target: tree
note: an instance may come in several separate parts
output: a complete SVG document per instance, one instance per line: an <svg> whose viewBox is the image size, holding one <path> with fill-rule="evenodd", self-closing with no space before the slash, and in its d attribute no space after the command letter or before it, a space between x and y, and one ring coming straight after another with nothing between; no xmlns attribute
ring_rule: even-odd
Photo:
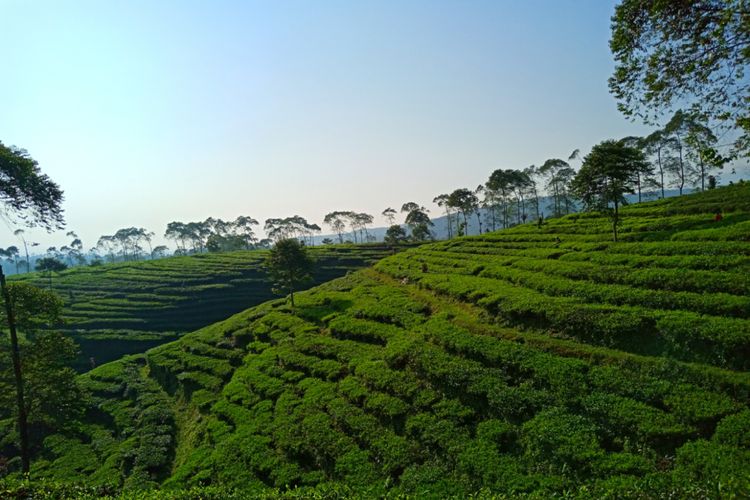
<svg viewBox="0 0 750 500"><path fill-rule="evenodd" d="M418 241L423 241L431 237L429 227L434 225L427 214L428 210L414 202L407 202L402 205L401 212L406 213L405 224L410 228L413 238Z"/></svg>
<svg viewBox="0 0 750 500"><path fill-rule="evenodd" d="M363 243L369 239L369 234L367 230L367 226L373 222L375 218L371 215L366 213L358 213L352 212L350 215L350 223L352 227L353 231L359 231L359 239L360 243ZM363 235L363 230L364 232L364 238ZM355 240L356 242L356 235Z"/></svg>
<svg viewBox="0 0 750 500"><path fill-rule="evenodd" d="M389 226L391 226L395 224L395 217L397 213L395 209L388 207L381 214L385 217L389 224Z"/></svg>
<svg viewBox="0 0 750 500"><path fill-rule="evenodd" d="M614 73L609 80L610 92L617 98L619 109L627 116L640 118L649 123L653 123L676 104L690 103L692 111L707 119L718 122L723 128L736 128L741 132L733 147L735 153L750 156L750 85L746 73L750 59L750 8L745 0L704 0L698 1L624 0L616 7L612 22L610 47L616 62Z"/></svg>
<svg viewBox="0 0 750 500"><path fill-rule="evenodd" d="M644 170L639 170L634 172L634 178L636 191L639 204L642 200L642 194L643 188L652 185L652 177L654 173L653 166L647 161L644 165ZM645 153L646 147L646 143L644 138L635 136L629 136L624 138L620 142L624 145L637 149Z"/></svg>
<svg viewBox="0 0 750 500"><path fill-rule="evenodd" d="M656 181L656 186L661 190L661 198L665 198L665 178L666 166L669 161L669 153L672 142L664 130L659 129L644 138L644 145L646 153L651 156L656 155L656 166L658 170L659 177L659 181Z"/></svg>
<svg viewBox="0 0 750 500"><path fill-rule="evenodd" d="M333 231L338 234L339 243L343 243L343 233L346 227L346 220L350 212L342 211L335 211L325 215L324 219L324 223L330 226Z"/></svg>
<svg viewBox="0 0 750 500"><path fill-rule="evenodd" d="M168 251L169 250L167 246L163 245L155 246L152 252L152 259L164 257Z"/></svg>
<svg viewBox="0 0 750 500"><path fill-rule="evenodd" d="M571 184L571 188L575 195L582 200L587 210L595 210L609 213L612 221L613 238L616 243L618 238L617 229L619 222L619 205L627 203L624 197L625 193L634 193L634 186L636 173L647 168L647 162L641 150L626 145L621 141L608 140L596 145L589 154L585 157L581 168Z"/></svg>
<svg viewBox="0 0 750 500"><path fill-rule="evenodd" d="M560 159L549 159L539 168L539 172L547 181L545 187L548 193L552 195L553 199L553 203L550 207L553 211L553 215L557 217L567 214L574 210L574 206L573 201L569 194L569 186L575 175L573 168L566 162Z"/></svg>
<svg viewBox="0 0 750 500"><path fill-rule="evenodd" d="M294 307L294 291L301 285L311 280L314 263L313 259L309 256L305 245L298 240L293 238L279 240L271 250L266 262L266 267L274 284L274 293L286 295L290 297L291 306Z"/></svg>
<svg viewBox="0 0 750 500"><path fill-rule="evenodd" d="M49 231L63 227L64 221L62 205L63 191L44 174L40 170L36 161L31 158L25 150L4 146L0 141L0 200L8 215L22 219L30 227L39 226ZM17 419L21 444L22 472L28 473L30 468L27 418L18 340L11 296L0 265L0 289L6 308L6 322L10 332L11 352L16 390ZM27 250L27 268L29 267ZM24 234L16 232L16 236Z"/></svg>
<svg viewBox="0 0 750 500"><path fill-rule="evenodd" d="M176 221L168 223L164 236L167 240L174 240L179 253L184 253L186 250L186 242L188 238L187 231L184 223Z"/></svg>
<svg viewBox="0 0 750 500"><path fill-rule="evenodd" d="M5 209L5 215L13 220L18 219L24 221L28 227L38 226L48 230L60 229L64 227L64 219L62 206L63 192L47 175L41 173L37 162L30 156L26 150L11 146L5 146L0 140L0 203Z"/></svg>
<svg viewBox="0 0 750 500"><path fill-rule="evenodd" d="M52 283L52 272L59 272L67 269L67 265L54 257L46 257L39 259L36 263L36 270L42 272L48 272L49 286L51 289Z"/></svg>
<svg viewBox="0 0 750 500"><path fill-rule="evenodd" d="M402 243L406 241L407 237L406 233L402 226L394 224L389 227L386 232L384 239L385 243L392 245L397 245Z"/></svg>
<svg viewBox="0 0 750 500"><path fill-rule="evenodd" d="M12 259L16 269L16 274L19 274L19 263L18 259L19 255L19 249L15 246L10 246L5 249L5 251L9 259Z"/></svg>
<svg viewBox="0 0 750 500"><path fill-rule="evenodd" d="M7 284L7 295L3 299L4 304L0 316L0 322L8 327L8 318L12 316L15 324L12 332L17 338L19 349L17 353L18 371L10 370L8 360L0 357L0 418L9 418L15 393L15 399L21 391L24 395L22 403L16 401L15 418L23 417L27 423L27 432L21 434L21 448L29 448L36 437L39 442L47 432L59 432L62 427L71 424L82 411L82 393L77 383L76 372L69 366L77 354L78 349L74 342L56 331L50 330L49 325L57 324L61 320L62 302L55 293L24 283ZM24 338L18 339L19 332ZM0 343L8 342L4 338ZM15 384L16 391L11 390Z"/></svg>
<svg viewBox="0 0 750 500"><path fill-rule="evenodd" d="M523 170L523 172L528 180L527 190L527 194L530 198L530 202L534 210L535 219L539 219L540 215L539 196L537 180L539 173L538 168L534 165L532 165ZM574 154L577 154L578 150L574 150Z"/></svg>
<svg viewBox="0 0 750 500"><path fill-rule="evenodd" d="M693 185L700 185L702 192L706 189L706 179L712 170L721 169L728 160L719 154L716 147L718 139L708 125L696 115L692 115L689 120L689 124L685 141L689 149L688 154L696 167L690 170L690 180Z"/></svg>
<svg viewBox="0 0 750 500"><path fill-rule="evenodd" d="M439 207L444 208L446 217L447 225L447 236L449 240L453 237L452 230L452 225L453 213L450 206L448 204L449 194L440 194L433 199L433 203L437 204Z"/></svg>
<svg viewBox="0 0 750 500"><path fill-rule="evenodd" d="M447 202L448 206L456 210L462 214L464 219L462 231L460 226L458 232L459 237L468 233L468 217L478 209L479 201L476 195L472 190L464 188L460 188L453 191L449 196Z"/></svg>
<svg viewBox="0 0 750 500"><path fill-rule="evenodd" d="M244 239L246 247L246 249L250 249L257 240L252 227L259 225L258 221L251 217L247 216L238 216L233 223L234 227Z"/></svg>
<svg viewBox="0 0 750 500"><path fill-rule="evenodd" d="M13 234L19 238L22 242L24 246L25 253L26 259L26 272L30 272L30 262L29 258L28 245L24 235L25 235L25 231L22 229L16 229ZM36 246L38 245L32 242L32 246Z"/></svg>

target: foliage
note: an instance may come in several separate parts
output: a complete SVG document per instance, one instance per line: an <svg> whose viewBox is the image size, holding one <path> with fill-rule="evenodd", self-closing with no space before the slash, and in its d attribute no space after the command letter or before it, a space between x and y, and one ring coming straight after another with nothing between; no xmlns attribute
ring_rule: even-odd
<svg viewBox="0 0 750 500"><path fill-rule="evenodd" d="M635 179L639 174L647 170L648 166L643 154L639 149L625 145L620 141L613 141L609 140L596 145L584 159L582 167L571 184L572 192L582 200L587 209L610 212L613 222L613 238L617 242L617 226L619 222L619 205L626 203L624 194L634 192L633 187ZM615 208L610 211L610 204Z"/></svg>
<svg viewBox="0 0 750 500"><path fill-rule="evenodd" d="M63 211L62 207L63 193L59 186L40 170L36 161L30 156L26 150L13 146L7 147L0 141L0 201L9 215L25 220L29 226L41 226L48 230L61 229L64 225Z"/></svg>
<svg viewBox="0 0 750 500"><path fill-rule="evenodd" d="M26 418L31 429L32 446L40 446L42 438L52 430L67 428L81 416L84 402L82 393L70 364L77 355L77 347L73 341L58 332L47 330L47 326L60 320L62 302L54 293L25 283L10 283L8 289L18 330L24 336L19 343ZM0 361L0 419L17 418L15 402L15 381L10 357L3 357ZM14 447L15 436L13 432L5 435L0 425L0 454ZM7 337L2 337L3 352L11 352ZM7 324L4 305L0 317L3 324Z"/></svg>
<svg viewBox="0 0 750 500"><path fill-rule="evenodd" d="M395 225L390 226L386 232L384 240L386 244L392 245L396 245L405 241L406 241L407 237L406 233L402 226L393 224Z"/></svg>
<svg viewBox="0 0 750 500"><path fill-rule="evenodd" d="M53 257L45 257L40 259L36 263L36 270L38 271L51 273L52 272L59 272L67 269L67 265L64 263Z"/></svg>
<svg viewBox="0 0 750 500"><path fill-rule="evenodd" d="M679 105L686 101L693 103L692 109L700 115L738 129L741 133L734 146L736 151L746 156L750 151L750 116L747 112L747 103L750 93L746 72L750 56L750 30L747 23L748 7L744 0L665 1L653 0L624 0L616 7L612 22L610 46L616 62L615 72L609 81L610 90L619 101L618 106L627 116L637 116L652 119L675 104Z"/></svg>
<svg viewBox="0 0 750 500"><path fill-rule="evenodd" d="M747 185L736 185L695 195L624 207L619 243L609 241L610 221L601 213L587 212L489 234L426 244L380 260L374 268L359 271L296 295L294 309L279 300L266 302L136 357L101 366L82 377L94 400L77 430L48 439L34 474L59 481L125 488L123 495L293 496L486 498L633 498L746 496L750 471L747 451L749 306L746 294L750 255L745 239L750 210ZM718 225L712 218L716 204L732 208ZM137 492L159 484L161 490Z"/></svg>
<svg viewBox="0 0 750 500"><path fill-rule="evenodd" d="M266 267L275 287L274 292L283 295L289 294L291 305L294 306L294 292L302 285L312 280L313 260L308 254L304 245L295 239L282 239L276 243L270 252L266 262Z"/></svg>

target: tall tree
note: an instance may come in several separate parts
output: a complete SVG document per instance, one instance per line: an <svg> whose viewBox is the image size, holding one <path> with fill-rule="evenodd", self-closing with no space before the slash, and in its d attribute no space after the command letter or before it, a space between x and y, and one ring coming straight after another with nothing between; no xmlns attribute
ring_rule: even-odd
<svg viewBox="0 0 750 500"><path fill-rule="evenodd" d="M570 213L574 210L574 204L569 192L569 187L575 175L575 171L566 161L559 159L549 159L540 167L539 172L546 180L545 190L553 196L553 203L551 207L554 215L558 217Z"/></svg>
<svg viewBox="0 0 750 500"><path fill-rule="evenodd" d="M674 178L674 184L678 189L681 196L688 181L689 172L691 168L690 162L686 150L686 140L692 127L690 115L681 110L677 110L664 128L663 132L671 138L671 143L676 151L676 155L672 161L667 164L667 170L671 173Z"/></svg>
<svg viewBox="0 0 750 500"><path fill-rule="evenodd" d="M658 170L659 180L655 182L661 193L661 198L665 198L665 173L668 171L666 167L670 160L670 152L674 142L663 129L659 129L644 138L645 153L653 158L654 154L656 158L656 169Z"/></svg>
<svg viewBox="0 0 750 500"><path fill-rule="evenodd" d="M63 192L48 176L42 173L37 163L26 150L13 146L7 147L0 141L0 202L5 210L5 215L13 220L20 220L30 227L38 226L48 230L61 229L65 226L62 206Z"/></svg>
<svg viewBox="0 0 750 500"><path fill-rule="evenodd" d="M502 216L502 223L504 229L510 226L510 207L513 197L514 174L512 170L500 169L493 171L486 183L487 189L493 193L493 198L499 205Z"/></svg>
<svg viewBox="0 0 750 500"><path fill-rule="evenodd" d="M349 212L345 211L335 211L325 215L324 219L324 223L330 226L333 231L338 235L339 243L343 243L343 234L346 228L346 222Z"/></svg>
<svg viewBox="0 0 750 500"><path fill-rule="evenodd" d="M478 209L479 201L476 195L472 190L465 188L460 188L453 191L448 197L447 204L458 212L463 216L464 221L457 232L459 236L467 234L468 232L469 217Z"/></svg>
<svg viewBox="0 0 750 500"><path fill-rule="evenodd" d="M531 206L533 207L535 219L539 219L541 215L540 212L540 204L538 186L537 180L540 176L538 169L535 165L532 165L523 170L523 172L528 180L527 195L530 199Z"/></svg>
<svg viewBox="0 0 750 500"><path fill-rule="evenodd" d="M619 207L626 202L624 195L628 193L634 193L634 180L638 171L643 171L646 167L647 162L644 155L640 149L627 146L621 141L608 140L596 145L589 154L585 157L580 170L572 182L571 187L576 196L582 200L586 209L601 211L609 213L612 221L613 241L618 241L617 227L620 221Z"/></svg>
<svg viewBox="0 0 750 500"><path fill-rule="evenodd" d="M442 194L437 196L433 199L433 203L437 204L439 208L444 208L447 224L447 236L450 240L453 236L452 226L453 212L448 204L450 194Z"/></svg>
<svg viewBox="0 0 750 500"><path fill-rule="evenodd" d="M274 283L274 293L289 295L291 306L294 307L294 292L303 284L311 280L314 261L309 255L304 244L293 238L279 240L272 248L266 261L266 266L270 276Z"/></svg>
<svg viewBox="0 0 750 500"><path fill-rule="evenodd" d="M59 432L65 428L73 428L81 415L83 399L75 371L69 366L77 354L78 348L72 341L49 327L61 322L62 302L55 293L21 282L8 284L8 299L0 309L0 322L7 327L9 312L13 317L19 338L19 365L22 369L18 375L24 392L23 411L29 425L29 432L26 438L29 448L40 445L46 434ZM3 357L0 361L0 418L8 418L13 407L15 378L10 360ZM13 413L18 417L18 405ZM0 344L6 344L7 340L2 338Z"/></svg>
<svg viewBox="0 0 750 500"><path fill-rule="evenodd" d="M251 217L247 216L239 216L234 220L233 224L236 230L243 238L245 242L246 249L252 248L257 239L254 233L253 226L259 225L258 221Z"/></svg>
<svg viewBox="0 0 750 500"><path fill-rule="evenodd" d="M60 187L39 170L38 164L25 150L14 147L7 147L0 142L0 202L10 217L16 216L30 226L40 226L49 231L63 227L64 221L62 205L63 193ZM16 322L10 294L0 265L0 291L5 302L6 320L10 332L11 342L11 351L16 389L17 417L21 444L22 472L29 473L30 465L27 417L18 339L16 331ZM29 265L27 250L27 266Z"/></svg>
<svg viewBox="0 0 750 500"><path fill-rule="evenodd" d="M389 207L384 210L383 210L382 214L386 219L388 222L389 226L393 226L395 223L395 219L397 212L396 210L390 207Z"/></svg>
<svg viewBox="0 0 750 500"><path fill-rule="evenodd" d="M431 237L429 227L434 225L428 215L428 211L425 207L413 202L407 202L402 205L401 211L406 214L405 223L410 229L412 238L418 241L422 241Z"/></svg>
<svg viewBox="0 0 750 500"><path fill-rule="evenodd" d="M7 255L13 261L16 270L16 274L19 274L19 259L18 261L19 253L19 249L14 245L6 248L5 251Z"/></svg>
<svg viewBox="0 0 750 500"><path fill-rule="evenodd" d="M26 260L26 272L30 272L31 267L30 266L30 259L28 250L28 246L27 242L25 238L25 231L22 229L16 229L13 234L19 238L22 242L24 247ZM36 246L38 244L32 243L32 246Z"/></svg>
<svg viewBox="0 0 750 500"><path fill-rule="evenodd" d="M647 123L653 123L674 107L689 103L692 111L727 128L733 127L741 131L734 145L734 153L750 156L750 82L747 71L750 60L750 9L746 0L703 0L697 1L675 0L622 0L617 6L612 20L610 46L616 63L614 73L609 81L610 90L617 99L619 108L626 116L643 118Z"/></svg>
<svg viewBox="0 0 750 500"><path fill-rule="evenodd" d="M639 204L642 200L642 195L643 189L651 185L654 172L653 166L648 161L643 164L644 170L635 170L634 175L635 188ZM644 138L635 136L629 136L621 139L622 144L626 146L640 150L645 156L646 148L646 142Z"/></svg>
<svg viewBox="0 0 750 500"><path fill-rule="evenodd" d="M40 259L36 263L36 270L40 272L47 272L49 284L50 289L52 286L52 272L60 272L64 270L68 267L65 263L54 257L45 257Z"/></svg>
<svg viewBox="0 0 750 500"><path fill-rule="evenodd" d="M395 224L388 228L384 237L384 242L389 245L397 245L402 243L406 241L407 237L406 233L402 226Z"/></svg>

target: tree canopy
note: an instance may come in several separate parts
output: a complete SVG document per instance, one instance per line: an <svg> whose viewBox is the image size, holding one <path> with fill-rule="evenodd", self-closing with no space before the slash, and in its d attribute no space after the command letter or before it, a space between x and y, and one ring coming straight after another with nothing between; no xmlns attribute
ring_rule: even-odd
<svg viewBox="0 0 750 500"><path fill-rule="evenodd" d="M647 169L648 163L640 149L626 145L623 141L607 140L593 147L591 152L585 157L581 168L571 183L571 190L584 204L586 210L595 210L610 213L613 224L613 239L617 242L617 226L619 222L619 206L627 202L623 196L628 193L634 193L634 188L638 174Z"/></svg>
<svg viewBox="0 0 750 500"><path fill-rule="evenodd" d="M642 118L651 123L675 105L692 104L692 110L707 118L740 130L741 134L735 143L735 151L745 156L750 155L750 84L746 73L750 58L750 5L744 0L623 0L616 8L612 21L610 47L616 62L614 73L609 81L610 90L617 99L619 108L626 116Z"/></svg>
<svg viewBox="0 0 750 500"><path fill-rule="evenodd" d="M294 292L301 285L311 280L314 261L309 255L304 244L294 238L289 238L278 241L271 250L266 261L266 266L270 276L274 283L274 293L285 295L289 293L291 305L294 306Z"/></svg>
<svg viewBox="0 0 750 500"><path fill-rule="evenodd" d="M13 146L7 147L0 141L0 202L8 215L25 221L28 226L37 226L42 227L49 231L64 228L64 219L62 206L63 192L58 185L40 170L37 162L30 156L26 150L17 148Z"/></svg>

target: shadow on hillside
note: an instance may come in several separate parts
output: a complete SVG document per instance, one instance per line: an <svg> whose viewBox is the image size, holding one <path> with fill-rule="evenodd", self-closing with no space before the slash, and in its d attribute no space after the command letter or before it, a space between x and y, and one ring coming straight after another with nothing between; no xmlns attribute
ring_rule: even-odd
<svg viewBox="0 0 750 500"><path fill-rule="evenodd" d="M347 299L334 299L326 297L322 303L312 304L300 304L295 309L296 315L305 320L321 326L325 323L325 318L332 314L342 312L352 307L354 301Z"/></svg>
<svg viewBox="0 0 750 500"><path fill-rule="evenodd" d="M743 222L750 221L750 213L726 214L722 220L717 222L714 218L716 214L705 214L705 219L699 220L688 220L674 224L670 224L669 230L658 230L627 233L622 234L622 239L629 241L659 241L668 240L675 234L684 231L698 230L721 229Z"/></svg>

